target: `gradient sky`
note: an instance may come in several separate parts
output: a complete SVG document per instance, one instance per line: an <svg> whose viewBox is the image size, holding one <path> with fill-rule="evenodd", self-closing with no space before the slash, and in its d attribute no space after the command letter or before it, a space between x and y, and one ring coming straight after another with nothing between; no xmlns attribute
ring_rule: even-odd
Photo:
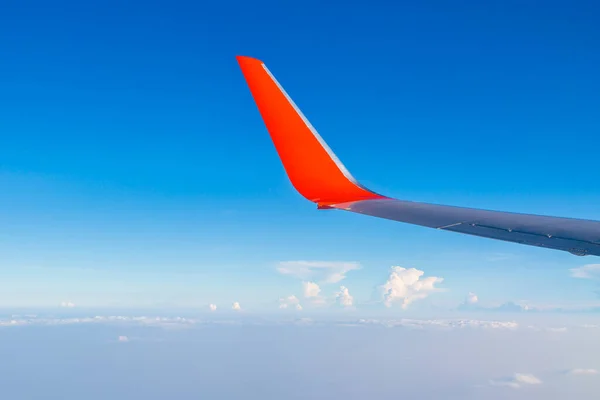
<svg viewBox="0 0 600 400"><path fill-rule="evenodd" d="M541 306L582 307L599 304L594 279L575 279L568 270L599 262L563 253L426 229L343 212L320 211L292 190L235 60L238 53L262 59L355 177L371 189L397 198L511 211L600 219L598 174L600 66L600 10L594 2L521 1L483 2L325 2L313 0L299 4L278 1L168 2L6 2L0 17L0 307L53 307L67 301L83 307L191 306L228 308L237 300L245 310L277 310L281 296L302 296L302 279L280 273L277 268L284 261L355 262L361 266L336 283L319 282L323 295L331 299L342 284L349 289L356 308L372 306L374 288L387 281L391 265L420 269L427 276L444 278L438 287L445 289L415 303L417 310L452 310L472 291L489 307L511 301ZM392 307L388 312L402 314L401 307Z"/></svg>

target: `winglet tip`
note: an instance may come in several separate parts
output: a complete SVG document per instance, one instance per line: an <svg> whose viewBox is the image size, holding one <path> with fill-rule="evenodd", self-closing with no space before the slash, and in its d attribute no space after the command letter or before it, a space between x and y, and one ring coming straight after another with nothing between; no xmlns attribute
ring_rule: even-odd
<svg viewBox="0 0 600 400"><path fill-rule="evenodd" d="M236 58L240 66L248 65L253 64L261 64L262 66L263 62L262 61L256 58L247 56L239 55L237 55Z"/></svg>
<svg viewBox="0 0 600 400"><path fill-rule="evenodd" d="M358 184L329 148L275 79L266 68L261 60L252 57L237 55L236 58L273 141L291 183L300 194L309 200L318 204L319 209L328 209L331 204L342 203L354 200L362 200L382 197Z"/></svg>

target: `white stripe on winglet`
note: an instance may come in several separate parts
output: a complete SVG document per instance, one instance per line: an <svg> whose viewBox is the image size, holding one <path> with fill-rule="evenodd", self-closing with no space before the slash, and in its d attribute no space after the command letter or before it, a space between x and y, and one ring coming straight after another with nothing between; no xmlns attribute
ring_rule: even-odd
<svg viewBox="0 0 600 400"><path fill-rule="evenodd" d="M305 116L269 70L263 62L262 66L266 72L286 98L311 132L328 154L342 173L348 179L354 184L359 187L376 195L376 193L360 184L351 174L338 158L316 130Z"/></svg>

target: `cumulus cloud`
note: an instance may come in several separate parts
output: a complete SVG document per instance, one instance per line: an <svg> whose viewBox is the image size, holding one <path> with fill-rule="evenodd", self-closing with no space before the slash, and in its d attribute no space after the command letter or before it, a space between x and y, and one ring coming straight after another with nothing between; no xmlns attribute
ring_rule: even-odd
<svg viewBox="0 0 600 400"><path fill-rule="evenodd" d="M308 298L317 297L320 295L321 290L318 284L317 284L313 282L303 282L303 287L304 297Z"/></svg>
<svg viewBox="0 0 600 400"><path fill-rule="evenodd" d="M600 264L588 264L581 267L575 268L570 269L571 277L585 279L600 279Z"/></svg>
<svg viewBox="0 0 600 400"><path fill-rule="evenodd" d="M215 304L209 304L209 307L210 311L216 311L217 307Z"/></svg>
<svg viewBox="0 0 600 400"><path fill-rule="evenodd" d="M290 307L294 307L298 310L302 310L302 307L299 300L295 295L292 295L287 297L279 299L279 308L282 309L286 309Z"/></svg>
<svg viewBox="0 0 600 400"><path fill-rule="evenodd" d="M119 342L129 342L129 338L126 336L119 336L118 339Z"/></svg>
<svg viewBox="0 0 600 400"><path fill-rule="evenodd" d="M490 380L490 384L493 386L505 386L510 387L516 389L520 388L526 385L538 385L542 383L540 379L531 374L515 373L513 376L499 379L497 380Z"/></svg>
<svg viewBox="0 0 600 400"><path fill-rule="evenodd" d="M69 301L65 301L61 302L60 306L66 308L74 308L75 306L75 304Z"/></svg>
<svg viewBox="0 0 600 400"><path fill-rule="evenodd" d="M336 283L344 279L349 271L360 269L360 264L357 262L335 261L285 261L279 263L277 269L281 274L288 275L304 280L317 281L323 283Z"/></svg>
<svg viewBox="0 0 600 400"><path fill-rule="evenodd" d="M467 296L464 303L474 305L472 304L477 304L479 300L477 295L475 293L471 292L467 295Z"/></svg>
<svg viewBox="0 0 600 400"><path fill-rule="evenodd" d="M321 294L321 288L317 283L313 282L303 282L303 293L304 297L314 304L321 305L325 303L325 299Z"/></svg>
<svg viewBox="0 0 600 400"><path fill-rule="evenodd" d="M425 272L412 268L408 269L398 266L392 266L389 277L385 284L381 285L379 289L381 293L383 302L387 307L391 307L394 302L401 302L402 308L406 309L410 304L417 300L426 298L430 294L439 290L435 285L442 282L444 278L432 277L422 278Z"/></svg>
<svg viewBox="0 0 600 400"><path fill-rule="evenodd" d="M473 310L480 309L478 296L474 293L473 292L469 292L465 299L458 307L459 310Z"/></svg>
<svg viewBox="0 0 600 400"><path fill-rule="evenodd" d="M241 309L240 303L238 302L234 302L232 306L232 309L236 311L240 311Z"/></svg>
<svg viewBox="0 0 600 400"><path fill-rule="evenodd" d="M577 369L572 369L567 371L566 374L569 375L596 375L600 372L599 371L595 369L587 369L575 368Z"/></svg>
<svg viewBox="0 0 600 400"><path fill-rule="evenodd" d="M353 297L349 294L349 290L345 286L341 286L340 291L336 293L336 303L344 307L351 307L353 304Z"/></svg>

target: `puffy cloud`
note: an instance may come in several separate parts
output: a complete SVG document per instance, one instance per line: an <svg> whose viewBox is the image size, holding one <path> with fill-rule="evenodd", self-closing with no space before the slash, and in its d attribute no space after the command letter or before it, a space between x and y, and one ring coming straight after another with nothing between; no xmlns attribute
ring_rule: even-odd
<svg viewBox="0 0 600 400"><path fill-rule="evenodd" d="M398 266L392 266L388 280L379 288L382 295L382 300L387 307L391 307L393 303L401 301L402 308L406 309L410 304L417 300L425 298L430 294L439 290L434 284L443 282L443 278L433 277L422 278L425 272L412 268L408 269Z"/></svg>
<svg viewBox="0 0 600 400"><path fill-rule="evenodd" d="M287 297L279 299L279 308L282 309L286 309L289 307L294 306L298 310L302 310L302 306L300 305L299 300L295 295L292 295Z"/></svg>
<svg viewBox="0 0 600 400"><path fill-rule="evenodd" d="M119 336L118 339L119 342L129 342L129 338L126 336Z"/></svg>
<svg viewBox="0 0 600 400"><path fill-rule="evenodd" d="M600 264L588 264L581 267L575 268L570 269L571 277L585 279L600 279Z"/></svg>
<svg viewBox="0 0 600 400"><path fill-rule="evenodd" d="M587 369L575 368L577 369L572 369L567 371L566 374L571 375L596 375L600 372L599 371L595 369Z"/></svg>
<svg viewBox="0 0 600 400"><path fill-rule="evenodd" d="M478 301L478 297L475 293L471 292L466 296L465 303L470 305L477 304L479 300Z"/></svg>
<svg viewBox="0 0 600 400"><path fill-rule="evenodd" d="M474 293L473 292L469 292L465 299L458 307L459 310L475 310L480 309L478 296Z"/></svg>
<svg viewBox="0 0 600 400"><path fill-rule="evenodd" d="M504 378L497 380L490 380L490 384L493 386L505 386L517 389L525 385L538 385L542 383L540 379L531 374L515 373L513 376Z"/></svg>
<svg viewBox="0 0 600 400"><path fill-rule="evenodd" d="M360 264L356 262L334 261L286 261L280 262L277 269L281 274L294 276L299 279L305 280L318 281L322 283L336 283L344 279L349 271L360 269Z"/></svg>
<svg viewBox="0 0 600 400"><path fill-rule="evenodd" d="M241 309L240 303L238 302L234 302L232 306L232 309L236 311L240 311Z"/></svg>
<svg viewBox="0 0 600 400"><path fill-rule="evenodd" d="M215 304L209 304L209 307L210 311L216 311L217 307Z"/></svg>
<svg viewBox="0 0 600 400"><path fill-rule="evenodd" d="M75 304L69 301L65 301L61 302L60 306L66 308L74 308L75 306Z"/></svg>
<svg viewBox="0 0 600 400"><path fill-rule="evenodd" d="M308 298L317 297L318 297L321 291L319 285L313 282L303 282L303 287L304 297Z"/></svg>
<svg viewBox="0 0 600 400"><path fill-rule="evenodd" d="M353 297L349 294L349 290L345 286L341 286L340 291L336 293L336 303L344 307L351 307L353 304Z"/></svg>
<svg viewBox="0 0 600 400"><path fill-rule="evenodd" d="M305 298L306 298L314 304L321 305L325 303L324 297L320 294L321 292L320 286L314 282L303 282L303 293Z"/></svg>

